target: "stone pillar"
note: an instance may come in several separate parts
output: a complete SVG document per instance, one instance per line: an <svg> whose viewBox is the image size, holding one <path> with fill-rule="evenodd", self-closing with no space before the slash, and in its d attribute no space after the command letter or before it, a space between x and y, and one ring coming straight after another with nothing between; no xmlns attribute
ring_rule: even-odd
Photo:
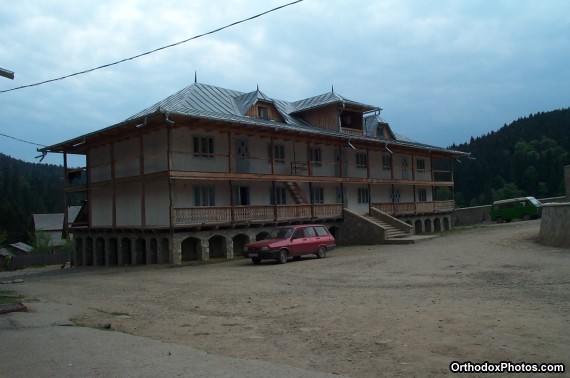
<svg viewBox="0 0 570 378"><path fill-rule="evenodd" d="M233 246L233 241L231 237L227 237L229 238L226 238L226 259L233 259L234 255Z"/></svg>
<svg viewBox="0 0 570 378"><path fill-rule="evenodd" d="M204 261L210 260L209 259L209 243L208 239L204 239L202 238L200 239L201 245L201 255L199 259L199 260Z"/></svg>
<svg viewBox="0 0 570 378"><path fill-rule="evenodd" d="M170 254L169 252L170 257L170 261L172 264L179 265L183 262L182 261L181 240L177 238L173 238L172 242L170 244L169 242Z"/></svg>

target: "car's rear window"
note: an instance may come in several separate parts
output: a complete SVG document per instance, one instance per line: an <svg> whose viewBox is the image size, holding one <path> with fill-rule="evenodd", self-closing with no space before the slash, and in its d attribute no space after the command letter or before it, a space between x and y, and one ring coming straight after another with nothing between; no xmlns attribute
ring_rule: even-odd
<svg viewBox="0 0 570 378"><path fill-rule="evenodd" d="M326 229L322 226L319 226L315 227L316 232L318 236L328 236L328 233Z"/></svg>

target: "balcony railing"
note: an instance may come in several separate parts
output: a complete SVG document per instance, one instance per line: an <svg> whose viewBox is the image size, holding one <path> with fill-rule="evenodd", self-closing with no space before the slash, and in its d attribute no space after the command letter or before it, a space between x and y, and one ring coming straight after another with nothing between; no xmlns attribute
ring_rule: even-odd
<svg viewBox="0 0 570 378"><path fill-rule="evenodd" d="M241 206L177 208L174 209L173 222L174 226L205 226L210 225L264 223L268 222L320 220L338 218L342 216L343 204L315 204L311 205Z"/></svg>
<svg viewBox="0 0 570 378"><path fill-rule="evenodd" d="M448 201L417 202L397 203L373 203L371 206L386 213L396 215L424 214L435 213L449 212L454 210L454 200Z"/></svg>

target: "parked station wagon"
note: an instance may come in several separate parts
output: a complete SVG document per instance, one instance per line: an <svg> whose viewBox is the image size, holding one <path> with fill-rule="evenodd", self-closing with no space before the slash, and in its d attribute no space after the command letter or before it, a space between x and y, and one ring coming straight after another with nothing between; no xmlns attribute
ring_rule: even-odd
<svg viewBox="0 0 570 378"><path fill-rule="evenodd" d="M247 258L251 258L254 264L258 264L265 259L272 259L277 261L282 264L286 263L290 257L299 258L304 255L311 254L315 254L317 258L323 258L336 247L336 241L325 226L321 225L297 225L274 228L267 237L263 240L248 244L244 247L243 256Z"/></svg>

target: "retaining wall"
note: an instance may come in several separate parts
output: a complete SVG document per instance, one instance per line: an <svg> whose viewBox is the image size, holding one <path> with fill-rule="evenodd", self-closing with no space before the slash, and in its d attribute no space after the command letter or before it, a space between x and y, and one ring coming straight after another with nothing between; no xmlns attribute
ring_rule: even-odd
<svg viewBox="0 0 570 378"><path fill-rule="evenodd" d="M552 203L543 205L542 212L542 217L540 226L539 239L541 243L551 246L570 248L570 203Z"/></svg>

